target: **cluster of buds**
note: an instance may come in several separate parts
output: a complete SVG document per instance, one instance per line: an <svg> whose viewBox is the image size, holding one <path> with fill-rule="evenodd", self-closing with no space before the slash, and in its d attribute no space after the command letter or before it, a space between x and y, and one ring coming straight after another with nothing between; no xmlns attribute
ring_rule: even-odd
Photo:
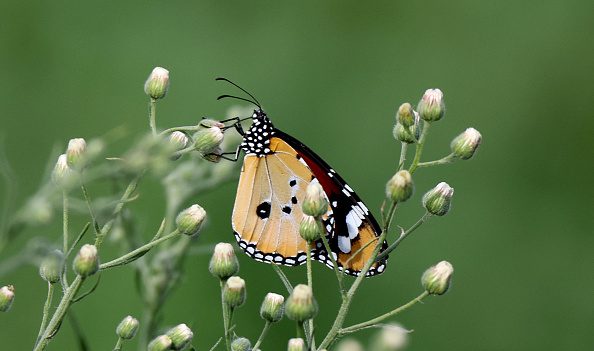
<svg viewBox="0 0 594 351"><path fill-rule="evenodd" d="M396 116L396 123L393 130L394 138L402 142L409 144L417 142L420 136L421 125L420 124L420 115L415 111L410 103L403 103L398 109Z"/></svg>
<svg viewBox="0 0 594 351"><path fill-rule="evenodd" d="M200 229L202 224L206 217L206 211L200 206L195 204L180 212L176 218L176 222L177 230L181 233L190 236L194 235L198 233Z"/></svg>
<svg viewBox="0 0 594 351"><path fill-rule="evenodd" d="M193 337L193 333L191 329L185 324L180 324L170 329L164 334L158 336L151 341L148 346L148 351L155 351L178 350L183 350L187 348L191 345Z"/></svg>
<svg viewBox="0 0 594 351"><path fill-rule="evenodd" d="M57 160L51 175L52 182L61 187L67 187L72 182L74 173L83 169L85 165L86 153L87 146L86 141L82 138L76 138L69 140L66 153L60 155Z"/></svg>
<svg viewBox="0 0 594 351"><path fill-rule="evenodd" d="M296 285L286 302L285 307L285 312L288 318L298 322L302 322L314 318L317 314L318 310L318 306L310 286L302 284Z"/></svg>

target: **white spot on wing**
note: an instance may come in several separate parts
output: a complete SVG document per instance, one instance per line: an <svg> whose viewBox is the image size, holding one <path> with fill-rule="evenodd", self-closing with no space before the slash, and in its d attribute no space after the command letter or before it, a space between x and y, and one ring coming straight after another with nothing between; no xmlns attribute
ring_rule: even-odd
<svg viewBox="0 0 594 351"><path fill-rule="evenodd" d="M355 214L354 210L350 210L346 217L346 221L349 237L351 239L355 238L358 234L359 230L358 229L362 222L362 220Z"/></svg>
<svg viewBox="0 0 594 351"><path fill-rule="evenodd" d="M352 189L348 184L345 184L344 186L348 191L352 193L353 192L354 192Z"/></svg>
<svg viewBox="0 0 594 351"><path fill-rule="evenodd" d="M361 209L363 209L364 213L367 214L369 213L369 210L368 209L363 202L359 201L358 204Z"/></svg>
<svg viewBox="0 0 594 351"><path fill-rule="evenodd" d="M349 192L349 191L344 188L343 187L342 192L348 197L350 197L351 196Z"/></svg>
<svg viewBox="0 0 594 351"><path fill-rule="evenodd" d="M350 237L342 236L338 236L338 246L342 253L349 253L351 250L351 242L349 238Z"/></svg>

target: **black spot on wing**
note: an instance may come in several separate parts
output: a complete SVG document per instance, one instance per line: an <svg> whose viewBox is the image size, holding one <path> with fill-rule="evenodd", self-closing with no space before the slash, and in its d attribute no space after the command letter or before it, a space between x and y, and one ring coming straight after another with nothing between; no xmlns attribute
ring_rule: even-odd
<svg viewBox="0 0 594 351"><path fill-rule="evenodd" d="M270 215L271 206L270 202L263 202L259 204L256 209L256 214L262 219L267 219Z"/></svg>

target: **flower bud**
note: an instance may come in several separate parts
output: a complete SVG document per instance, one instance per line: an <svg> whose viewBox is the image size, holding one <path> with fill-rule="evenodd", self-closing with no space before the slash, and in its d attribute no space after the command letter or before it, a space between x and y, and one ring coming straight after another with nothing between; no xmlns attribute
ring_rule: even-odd
<svg viewBox="0 0 594 351"><path fill-rule="evenodd" d="M396 351L403 350L407 346L408 342L408 331L400 326L396 324L390 324L383 327L375 336L372 341L371 350L378 351Z"/></svg>
<svg viewBox="0 0 594 351"><path fill-rule="evenodd" d="M235 339L234 339L232 343L231 344L231 350L234 351L251 351L252 349L251 343L248 338L240 337Z"/></svg>
<svg viewBox="0 0 594 351"><path fill-rule="evenodd" d="M441 119L445 112L445 104L443 100L443 92L439 89L428 89L424 94L417 107L419 113L422 119L429 122L433 121L437 121Z"/></svg>
<svg viewBox="0 0 594 351"><path fill-rule="evenodd" d="M152 71L144 85L144 89L145 93L153 99L159 99L163 98L166 94L168 89L169 83L169 71L161 67L155 67Z"/></svg>
<svg viewBox="0 0 594 351"><path fill-rule="evenodd" d="M429 294L436 295L441 295L445 293L448 289L450 285L451 277L454 271L453 266L449 262L445 261L441 261L436 265L431 267L424 272L421 279L422 285Z"/></svg>
<svg viewBox="0 0 594 351"><path fill-rule="evenodd" d="M414 125L415 123L415 114L413 109L410 103L403 103L398 109L396 118L398 123L405 127L410 127Z"/></svg>
<svg viewBox="0 0 594 351"><path fill-rule="evenodd" d="M191 344L193 337L193 333L191 329L185 324L179 324L169 330L166 334L171 340L171 349L176 350L182 350L186 347Z"/></svg>
<svg viewBox="0 0 594 351"><path fill-rule="evenodd" d="M86 143L85 139L81 138L70 139L69 141L66 153L68 166L74 169L83 169L83 163L84 154L86 150Z"/></svg>
<svg viewBox="0 0 594 351"><path fill-rule="evenodd" d="M395 124L393 131L393 135L396 140L407 143L407 144L416 143L420 136L421 126L419 113L413 110L412 113L413 117L413 121L410 126L406 126L399 121Z"/></svg>
<svg viewBox="0 0 594 351"><path fill-rule="evenodd" d="M320 238L320 235L323 229L319 220L312 216L304 215L299 228L299 232L301 236L306 242L311 243Z"/></svg>
<svg viewBox="0 0 594 351"><path fill-rule="evenodd" d="M336 351L364 351L363 347L357 340L352 338L348 338L341 341L337 346Z"/></svg>
<svg viewBox="0 0 594 351"><path fill-rule="evenodd" d="M83 278L94 274L98 271L99 265L99 261L96 246L89 244L84 244L81 248L76 256L73 261L73 268L75 272Z"/></svg>
<svg viewBox="0 0 594 351"><path fill-rule="evenodd" d="M293 290L286 302L285 307L285 313L289 319L301 322L312 318L316 316L318 311L317 303L313 295L312 289L308 286L303 284L298 284Z"/></svg>
<svg viewBox="0 0 594 351"><path fill-rule="evenodd" d="M289 340L287 350L290 351L306 351L306 348L304 340L301 338L293 338Z"/></svg>
<svg viewBox="0 0 594 351"><path fill-rule="evenodd" d="M58 157L58 159L51 174L51 178L54 183L59 186L66 186L72 178L72 174L73 172L68 165L67 158L67 154L63 154Z"/></svg>
<svg viewBox="0 0 594 351"><path fill-rule="evenodd" d="M235 253L232 245L227 243L219 243L215 246L213 255L211 258L209 266L209 270L213 276L217 277L222 280L225 280L234 275L239 271L239 263L237 257Z"/></svg>
<svg viewBox="0 0 594 351"><path fill-rule="evenodd" d="M272 323L280 321L282 319L284 312L284 297L281 295L273 293L268 293L265 298L261 306L260 312L260 316L265 320Z"/></svg>
<svg viewBox="0 0 594 351"><path fill-rule="evenodd" d="M15 290L13 286L11 285L7 285L9 286L4 286L0 288L0 312L8 312L11 307L15 297L14 290Z"/></svg>
<svg viewBox="0 0 594 351"><path fill-rule="evenodd" d="M184 149L187 145L189 140L185 133L184 133L180 131L175 131L169 135L169 137L168 141L170 146L171 146L172 150L177 151ZM171 158L174 160L180 159L181 155L174 155Z"/></svg>
<svg viewBox="0 0 594 351"><path fill-rule="evenodd" d="M422 203L429 213L436 215L441 216L445 215L449 210L451 205L451 199L455 190L446 183L442 182L435 187L429 191L423 196Z"/></svg>
<svg viewBox="0 0 594 351"><path fill-rule="evenodd" d="M221 123L213 120L205 119L200 124L201 128L194 134L194 146L196 150L204 155L211 153L218 147L220 146L224 138L223 127L225 126Z"/></svg>
<svg viewBox="0 0 594 351"><path fill-rule="evenodd" d="M148 351L162 351L171 350L172 345L172 341L170 337L166 335L160 335L151 341L148 346Z"/></svg>
<svg viewBox="0 0 594 351"><path fill-rule="evenodd" d="M305 196L303 201L302 208L304 214L315 217L320 217L328 212L328 200L326 195L322 187L318 181L312 181L307 187Z"/></svg>
<svg viewBox="0 0 594 351"><path fill-rule="evenodd" d="M451 149L453 154L457 157L466 160L472 157L479 146L481 142L482 137L479 131L473 128L469 128L452 140L451 144Z"/></svg>
<svg viewBox="0 0 594 351"><path fill-rule="evenodd" d="M43 279L51 284L53 284L59 281L61 276L64 261L64 257L63 253L59 250L54 250L47 255L41 262L39 270L39 273L42 278Z"/></svg>
<svg viewBox="0 0 594 351"><path fill-rule="evenodd" d="M246 298L246 291L245 282L242 278L235 276L231 276L225 283L223 290L223 300L226 304L232 308L240 307L245 302Z"/></svg>
<svg viewBox="0 0 594 351"><path fill-rule="evenodd" d="M135 318L131 316L127 316L120 322L116 329L116 333L119 338L127 340L132 339L136 334L138 330L139 325L139 321Z"/></svg>
<svg viewBox="0 0 594 351"><path fill-rule="evenodd" d="M206 216L206 211L200 206L195 204L180 212L176 218L176 222L177 228L179 232L190 236L198 233L203 222Z"/></svg>
<svg viewBox="0 0 594 351"><path fill-rule="evenodd" d="M403 202L407 200L412 196L414 189L414 185L410 173L406 170L401 170L396 173L388 182L386 185L386 196L394 202Z"/></svg>

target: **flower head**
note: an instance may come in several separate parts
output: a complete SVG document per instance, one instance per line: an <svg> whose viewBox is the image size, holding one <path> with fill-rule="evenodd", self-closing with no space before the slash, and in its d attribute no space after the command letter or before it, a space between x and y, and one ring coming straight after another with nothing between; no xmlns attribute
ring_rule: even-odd
<svg viewBox="0 0 594 351"><path fill-rule="evenodd" d="M169 72L167 69L160 67L155 67L152 71L145 83L144 88L145 93L153 99L159 99L163 98L166 94L169 86Z"/></svg>

